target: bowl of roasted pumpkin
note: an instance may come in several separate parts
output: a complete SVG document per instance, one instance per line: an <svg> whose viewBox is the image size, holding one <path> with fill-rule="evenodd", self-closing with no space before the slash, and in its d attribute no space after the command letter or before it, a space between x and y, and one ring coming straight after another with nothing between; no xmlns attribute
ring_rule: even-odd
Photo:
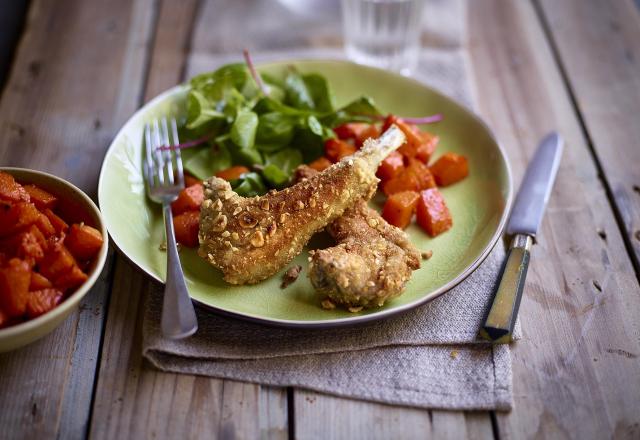
<svg viewBox="0 0 640 440"><path fill-rule="evenodd" d="M89 197L72 184L58 177L39 171L17 168L0 168L0 352L12 350L28 344L53 331L73 311L95 283L105 263L108 249L108 235L99 210Z"/></svg>

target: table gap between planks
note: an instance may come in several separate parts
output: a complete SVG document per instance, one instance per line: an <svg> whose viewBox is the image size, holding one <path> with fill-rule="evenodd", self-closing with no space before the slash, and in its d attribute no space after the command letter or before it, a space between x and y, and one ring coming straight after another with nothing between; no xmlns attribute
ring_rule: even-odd
<svg viewBox="0 0 640 440"><path fill-rule="evenodd" d="M633 3L623 0L604 6L597 2L513 2L478 0L469 3L470 63L476 86L480 111L506 147L518 182L540 135L557 127L569 142L539 244L535 249L521 315L526 336L513 349L515 408L510 414L496 414L492 428L491 413L429 411L353 401L301 390L290 391L252 384L159 372L148 367L141 358L141 309L145 294L159 286L142 275L122 256L114 252L101 279L74 315L50 336L22 350L0 356L0 418L6 437L115 438L177 437L298 438L427 438L629 437L640 436L637 413L640 379L638 322L640 306L637 266L638 167L624 166L640 152L635 144L638 127L621 121L640 106L637 69L639 20ZM0 105L0 163L46 170L67 178L95 197L99 160L119 127L143 102L182 80L190 62L200 62L212 53L238 53L244 46L257 51L340 44L338 25L291 21L286 29L280 25L287 11L270 2L145 0L104 2L67 0L56 3L34 0ZM591 85L605 78L616 85L595 90ZM242 33L235 31L238 22L246 23Z"/></svg>

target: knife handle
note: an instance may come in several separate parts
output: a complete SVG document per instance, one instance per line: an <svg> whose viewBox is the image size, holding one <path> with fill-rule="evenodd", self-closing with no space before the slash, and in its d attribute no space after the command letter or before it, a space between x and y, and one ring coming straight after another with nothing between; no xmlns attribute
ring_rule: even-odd
<svg viewBox="0 0 640 440"><path fill-rule="evenodd" d="M522 295L529 263L532 240L532 236L518 234L513 238L493 301L479 336L494 343L505 343L512 341L512 335Z"/></svg>

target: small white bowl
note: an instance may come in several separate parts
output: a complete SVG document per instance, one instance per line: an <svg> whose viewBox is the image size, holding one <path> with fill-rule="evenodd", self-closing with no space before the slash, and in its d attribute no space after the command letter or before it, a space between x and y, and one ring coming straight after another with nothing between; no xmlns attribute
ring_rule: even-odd
<svg viewBox="0 0 640 440"><path fill-rule="evenodd" d="M74 205L83 210L84 222L100 231L104 240L102 247L89 268L87 281L79 287L67 298L52 310L38 317L16 325L0 329L0 352L10 351L35 341L51 332L69 315L76 309L80 301L84 297L94 284L99 276L105 264L108 248L108 233L98 208L88 196L74 185L58 177L39 171L20 168L0 167L0 171L10 174L18 181L23 184L32 183L56 196L60 200Z"/></svg>

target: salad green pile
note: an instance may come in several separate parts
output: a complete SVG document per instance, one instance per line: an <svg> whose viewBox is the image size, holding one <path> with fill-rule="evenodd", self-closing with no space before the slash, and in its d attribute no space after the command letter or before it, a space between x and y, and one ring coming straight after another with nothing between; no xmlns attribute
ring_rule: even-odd
<svg viewBox="0 0 640 440"><path fill-rule="evenodd" d="M325 77L315 73L301 73L291 66L282 79L262 73L261 78L255 78L245 63L225 65L214 72L199 75L191 79L187 105L187 118L180 138L192 140L189 146L200 144L199 148L191 148L183 152L185 169L197 177L203 179L234 165L243 165L252 170L231 183L235 191L244 196L261 195L271 188L282 188L288 184L296 167L303 163L308 163L322 156L325 141L335 136L332 129L345 122L358 121L374 122L382 116L370 97L362 97L341 108L336 108L334 96Z"/></svg>

